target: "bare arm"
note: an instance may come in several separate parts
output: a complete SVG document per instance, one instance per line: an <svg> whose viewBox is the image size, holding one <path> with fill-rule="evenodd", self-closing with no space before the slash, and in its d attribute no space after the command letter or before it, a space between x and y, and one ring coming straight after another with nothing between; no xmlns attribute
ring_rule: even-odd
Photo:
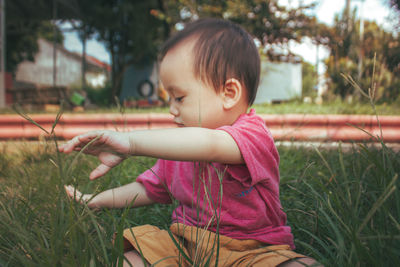
<svg viewBox="0 0 400 267"><path fill-rule="evenodd" d="M148 205L154 203L154 201L147 197L146 192L144 186L140 183L134 182L120 187L115 188L104 191L96 195L90 194L83 194L72 186L66 186L65 188L68 196L76 201L86 202L89 208L123 208L128 206L137 207Z"/></svg>
<svg viewBox="0 0 400 267"><path fill-rule="evenodd" d="M189 127L187 128L165 129L158 130L136 131L129 133L131 147L130 154L154 157L171 160L194 161L200 161L217 162L229 164L240 164L244 162L239 149L235 141L227 132L220 130L214 130L203 128Z"/></svg>
<svg viewBox="0 0 400 267"><path fill-rule="evenodd" d="M75 137L63 145L59 148L61 152L68 153L82 150L86 145L90 144L84 151L85 153L97 156L101 163L90 175L90 179L95 179L105 174L112 168L120 163L129 155L136 155L147 156L171 160L186 161L199 161L216 162L228 164L241 164L245 162L235 141L229 134L224 131L197 127L189 127L187 128L180 128L136 131L128 132L102 131L93 131Z"/></svg>

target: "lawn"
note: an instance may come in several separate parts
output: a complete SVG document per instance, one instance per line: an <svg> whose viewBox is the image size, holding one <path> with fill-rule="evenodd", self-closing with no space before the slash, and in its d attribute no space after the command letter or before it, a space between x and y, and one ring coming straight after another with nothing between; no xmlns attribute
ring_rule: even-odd
<svg viewBox="0 0 400 267"><path fill-rule="evenodd" d="M310 103L305 103L298 101L283 102L278 104L258 104L253 106L259 114L364 114L373 115L374 111L369 103L365 102L359 103L348 103L338 100L331 102L327 102L321 105ZM78 112L77 111L65 110L65 113L78 113L82 112L87 113L120 113L121 111L127 113L168 113L169 109L166 107L144 108L139 109L135 108L121 109L120 105L108 108L98 108L91 110L86 110ZM386 103L378 104L374 105L379 115L400 115L400 104L395 102L390 104ZM0 110L0 114L11 114L16 112L13 109L10 108L6 109ZM46 113L45 111L36 109L30 110L24 110L30 113Z"/></svg>
<svg viewBox="0 0 400 267"><path fill-rule="evenodd" d="M270 104L256 104L252 106L259 114L361 114L374 115L374 111L369 103L348 103L338 100L331 102L327 102L322 105L319 105L311 103L304 103L300 101L294 101ZM382 104L376 104L375 107L379 115L400 115L400 103L394 103L390 104L384 103ZM150 108L138 109L132 108L123 110L126 113L168 113L169 111L167 107L158 107L156 108ZM121 112L121 108L112 108L108 109L103 109L92 111L86 111L89 112L117 113Z"/></svg>
<svg viewBox="0 0 400 267"><path fill-rule="evenodd" d="M122 229L145 224L151 224L167 229L169 224L173 205L155 205L135 209L111 210L92 210L68 199L62 186L72 184L84 192L98 192L134 181L136 176L154 164L155 159L138 157L128 159L104 177L94 181L88 181L89 172L97 165L96 159L82 154L62 155L56 152L56 141L43 141L33 150L31 144L13 149L15 143L6 144L0 156L0 266L113 266L122 255ZM287 145L278 147L281 157L280 169L281 175L281 200L288 217L288 224L292 227L298 252L311 256L326 266L392 266L400 264L400 195L399 191L400 153L392 150L382 143L378 146L370 147L365 144L353 144L350 150L342 151L340 144L337 149L303 148ZM301 109L303 114L318 110L314 104L308 112L303 103L287 103L278 105L254 106L259 113L295 113ZM327 105L316 113L328 114L359 113L354 108L358 105L347 106L342 103L338 105ZM375 107L380 114L395 115L399 107L390 106L387 113L383 112L385 105ZM356 108L364 114L372 114L371 109L365 105ZM167 112L167 109L158 109L157 112Z"/></svg>
<svg viewBox="0 0 400 267"><path fill-rule="evenodd" d="M170 221L172 206L158 205L134 209L116 210L107 209L95 211L68 200L63 189L63 184L73 184L85 192L98 192L107 188L115 187L135 180L135 177L153 164L155 160L150 158L136 157L128 159L106 176L94 181L89 181L87 177L96 164L96 159L88 156L76 154L66 156L56 153L54 142L44 142L36 149L21 149L14 153L0 153L0 266L112 266L121 255L121 232L123 228L150 223L166 229ZM287 146L278 147L281 157L281 197L283 206L288 216L288 222L294 232L297 251L312 256L327 266L397 266L400 258L400 195L399 191L400 153L392 151L383 145L379 148L369 148L364 145L354 145L350 151L342 152L339 146L336 150L303 149ZM116 242L112 243L114 233Z"/></svg>

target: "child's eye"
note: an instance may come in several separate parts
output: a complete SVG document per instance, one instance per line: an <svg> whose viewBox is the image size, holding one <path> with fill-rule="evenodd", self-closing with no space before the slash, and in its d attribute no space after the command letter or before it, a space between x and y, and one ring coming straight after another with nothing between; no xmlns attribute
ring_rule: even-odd
<svg viewBox="0 0 400 267"><path fill-rule="evenodd" d="M184 98L184 96L180 97L176 97L175 100L177 102L182 102Z"/></svg>

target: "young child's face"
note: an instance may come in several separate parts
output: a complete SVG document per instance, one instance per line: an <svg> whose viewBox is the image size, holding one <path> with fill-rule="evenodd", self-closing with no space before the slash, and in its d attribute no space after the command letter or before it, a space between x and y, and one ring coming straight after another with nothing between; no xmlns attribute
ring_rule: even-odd
<svg viewBox="0 0 400 267"><path fill-rule="evenodd" d="M160 76L162 84L169 94L170 98L170 112L174 117L174 122L181 127L201 127L213 129L217 128L223 125L224 120L223 107L223 97L222 93L218 93L209 85L196 78L193 72L193 59L192 50L193 42L187 41L178 45L169 51L165 56L160 65Z"/></svg>

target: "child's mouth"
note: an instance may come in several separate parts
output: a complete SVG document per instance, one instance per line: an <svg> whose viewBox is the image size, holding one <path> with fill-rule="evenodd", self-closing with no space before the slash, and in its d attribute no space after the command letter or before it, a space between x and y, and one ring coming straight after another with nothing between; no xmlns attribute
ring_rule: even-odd
<svg viewBox="0 0 400 267"><path fill-rule="evenodd" d="M176 121L178 120L174 120L174 123L179 127L184 127L184 124L181 122Z"/></svg>

